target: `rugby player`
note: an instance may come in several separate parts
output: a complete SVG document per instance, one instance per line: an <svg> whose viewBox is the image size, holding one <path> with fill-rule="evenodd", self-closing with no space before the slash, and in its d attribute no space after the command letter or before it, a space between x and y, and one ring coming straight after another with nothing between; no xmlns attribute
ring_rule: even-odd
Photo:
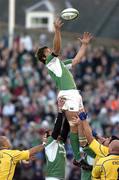
<svg viewBox="0 0 119 180"><path fill-rule="evenodd" d="M66 154L65 147L64 147L67 137L68 134L70 129L69 124L66 118L65 119L63 113L59 112L61 113L58 113L58 116L56 120L54 128L52 132L53 133L51 133L47 131L45 134L44 139L45 149L46 163L47 161L46 168L46 180L64 180L65 178L65 174L66 158Z"/></svg>
<svg viewBox="0 0 119 180"><path fill-rule="evenodd" d="M44 145L39 145L32 148L28 150L18 151L20 150L12 150L11 151L12 147L11 143L8 138L4 136L0 136L0 180L12 180L15 170L15 168L18 162L20 162L22 160L30 160L28 159L33 158L34 155L39 152L43 150L44 149Z"/></svg>
<svg viewBox="0 0 119 180"><path fill-rule="evenodd" d="M81 168L81 180L91 180L91 176L93 165L94 159L96 155L95 154L88 146L88 144L86 140L85 142L83 138L87 139L86 138L85 135L82 128L83 128L82 124L80 122L79 124L79 119L77 117L73 117L73 121L78 127L83 136L80 140L83 142L81 147L82 147L83 152L82 153L81 157L79 161L74 160L76 159L73 160L73 164ZM60 98L58 100L58 108L59 106L61 110L63 105L64 105L65 101L65 99L61 98ZM95 137L98 134L94 131L92 131L93 136Z"/></svg>
<svg viewBox="0 0 119 180"><path fill-rule="evenodd" d="M78 38L82 44L79 51L73 59L69 59L64 61L61 61L58 56L59 56L61 49L61 28L63 24L59 18L57 18L54 23L55 32L53 44L53 50L47 47L46 46L38 49L36 55L37 59L41 62L45 64L51 77L56 84L56 88L57 87L59 91L58 98L63 97L66 99L66 100L62 109L65 110L65 114L67 119L68 119L70 126L70 139L75 159L78 161L80 159L79 146L78 134L78 130L77 126L73 126L72 123L72 117L74 117L79 110L84 110L84 108L81 95L80 94L76 87L76 85L72 75L68 68L76 67L75 66L79 63L86 52L86 50L92 38L91 34L87 32L84 33L82 39ZM79 135L81 138L81 135L79 131Z"/></svg>
<svg viewBox="0 0 119 180"><path fill-rule="evenodd" d="M92 173L92 178L93 180L97 179L106 180L119 180L119 147L118 143L119 145L119 140L114 140L110 143L109 148L109 153L107 157L101 158L97 162L94 167Z"/></svg>
<svg viewBox="0 0 119 180"><path fill-rule="evenodd" d="M82 168L81 169L81 180L91 180L92 174L91 176L93 167L95 156L96 156L94 152L87 146L83 147L85 148L81 148L83 149L83 153L84 153L82 157L82 160L78 163L78 167Z"/></svg>
<svg viewBox="0 0 119 180"><path fill-rule="evenodd" d="M99 140L98 141L93 137L91 129L87 121L86 122L87 117L87 113L85 112L81 112L79 115L79 117L82 122L82 123L84 130L85 135L88 141L89 147L94 151L96 155L95 162L93 167L92 176L93 179L99 179L104 180L102 179L108 180L112 180L110 179L117 180L119 176L118 177L119 165L119 137L115 136L114 136L107 138L102 137L98 136L95 137ZM113 169L111 172L111 168L113 168Z"/></svg>

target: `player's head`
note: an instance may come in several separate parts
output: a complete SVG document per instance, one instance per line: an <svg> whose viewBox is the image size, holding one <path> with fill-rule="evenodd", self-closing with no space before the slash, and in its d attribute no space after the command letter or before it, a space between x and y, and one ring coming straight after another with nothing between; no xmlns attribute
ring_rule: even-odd
<svg viewBox="0 0 119 180"><path fill-rule="evenodd" d="M112 141L117 140L119 141L119 138L116 136L112 136L108 138L106 138L98 136L98 141L105 146L109 147L109 146Z"/></svg>
<svg viewBox="0 0 119 180"><path fill-rule="evenodd" d="M47 139L50 135L51 137L52 131L52 130L46 130L44 135Z"/></svg>
<svg viewBox="0 0 119 180"><path fill-rule="evenodd" d="M0 149L11 149L12 146L11 143L8 138L4 136L0 136Z"/></svg>
<svg viewBox="0 0 119 180"><path fill-rule="evenodd" d="M51 49L46 46L43 47L38 49L36 53L36 58L40 61L45 64L46 59L49 54L51 54Z"/></svg>
<svg viewBox="0 0 119 180"><path fill-rule="evenodd" d="M46 130L44 133L43 138L43 142L46 143L47 143L47 140L49 136L51 136L52 131L50 130Z"/></svg>
<svg viewBox="0 0 119 180"><path fill-rule="evenodd" d="M49 138L52 134L52 130L46 130L43 137L43 142L47 143L48 136ZM67 141L63 139L61 135L60 134L57 138L57 141L60 141L58 142L63 141L65 143Z"/></svg>
<svg viewBox="0 0 119 180"><path fill-rule="evenodd" d="M119 154L119 138L118 140L116 139L114 140L112 140L109 145L109 153L118 154Z"/></svg>

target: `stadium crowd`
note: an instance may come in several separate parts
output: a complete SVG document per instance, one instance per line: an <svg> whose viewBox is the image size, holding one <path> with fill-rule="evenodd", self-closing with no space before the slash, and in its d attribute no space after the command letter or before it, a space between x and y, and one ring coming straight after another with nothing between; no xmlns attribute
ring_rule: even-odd
<svg viewBox="0 0 119 180"><path fill-rule="evenodd" d="M57 114L57 101L56 96L57 92L54 84L49 75L47 75L47 71L43 64L40 64L35 57L36 45L33 44L31 39L28 35L24 37L15 38L12 49L8 49L6 42L3 38L0 42L0 135L5 135L11 140L14 148L24 149L38 144L42 142L42 136L45 130L43 129L52 128ZM114 48L107 50L102 46L100 47L95 47L89 46L86 56L83 58L81 63L72 71L78 88L80 90L83 97L84 104L89 114L89 118L92 128L96 130L100 135L109 136L113 134L119 135L119 63L119 51ZM20 163L23 165L18 165L14 180L18 179L21 180L31 180L44 179L45 169L45 159L43 153L38 153L38 159L29 163ZM66 179L76 180L80 178L80 170L71 163L73 156L69 140L68 138L66 147L68 160L67 163ZM62 59L69 59L73 58L79 48L79 44L75 41L73 44L69 43L62 51L63 56ZM42 46L43 42L41 42Z"/></svg>

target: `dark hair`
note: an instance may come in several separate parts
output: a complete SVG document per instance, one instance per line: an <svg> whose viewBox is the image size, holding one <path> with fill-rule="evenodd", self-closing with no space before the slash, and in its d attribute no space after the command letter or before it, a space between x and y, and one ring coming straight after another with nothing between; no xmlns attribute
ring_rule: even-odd
<svg viewBox="0 0 119 180"><path fill-rule="evenodd" d="M119 137L118 137L114 135L111 137L110 143L114 140L119 140Z"/></svg>
<svg viewBox="0 0 119 180"><path fill-rule="evenodd" d="M46 130L45 132L47 139L50 135L50 131L52 130Z"/></svg>
<svg viewBox="0 0 119 180"><path fill-rule="evenodd" d="M45 59L44 50L48 48L49 47L45 46L41 48L38 48L38 49L36 53L36 58L40 61L45 64Z"/></svg>

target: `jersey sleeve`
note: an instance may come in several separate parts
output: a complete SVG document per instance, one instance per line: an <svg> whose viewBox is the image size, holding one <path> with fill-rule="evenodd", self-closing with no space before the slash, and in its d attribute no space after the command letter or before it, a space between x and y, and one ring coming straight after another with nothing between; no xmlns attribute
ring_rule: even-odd
<svg viewBox="0 0 119 180"><path fill-rule="evenodd" d="M20 150L15 150L14 153L14 157L13 155L14 161L16 161L17 162L21 160L29 160L29 156L30 156L29 150L19 151Z"/></svg>
<svg viewBox="0 0 119 180"><path fill-rule="evenodd" d="M88 147L90 146L87 146L83 148L83 151L89 156L93 158L95 158L96 154L94 152L91 148Z"/></svg>
<svg viewBox="0 0 119 180"><path fill-rule="evenodd" d="M63 62L68 69L71 69L72 67L72 59L68 59Z"/></svg>
<svg viewBox="0 0 119 180"><path fill-rule="evenodd" d="M100 144L97 140L94 139L89 146L94 152L96 155L103 157L107 156L109 153L109 148L105 146Z"/></svg>

